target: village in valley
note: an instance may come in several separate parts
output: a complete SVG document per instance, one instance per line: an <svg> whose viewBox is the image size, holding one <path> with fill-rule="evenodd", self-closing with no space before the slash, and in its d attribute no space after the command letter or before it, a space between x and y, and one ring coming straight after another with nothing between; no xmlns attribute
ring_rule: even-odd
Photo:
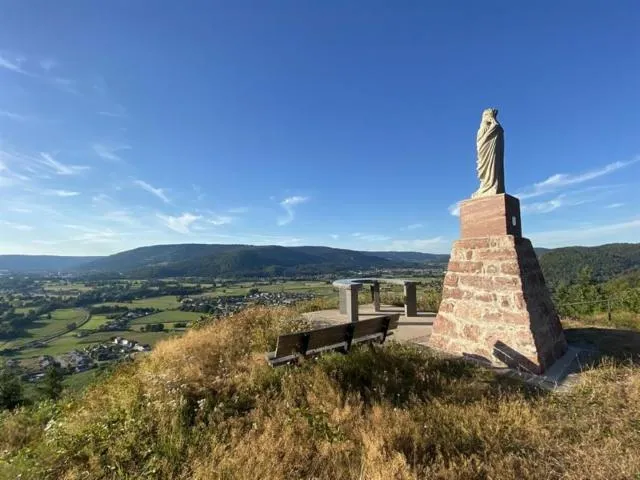
<svg viewBox="0 0 640 480"><path fill-rule="evenodd" d="M232 315L251 305L286 306L327 294L331 289L326 281L277 282L271 281L206 283L185 286L179 281L102 281L98 283L49 274L45 275L3 275L0 279L0 315L2 326L7 332L0 340L0 355L4 360L4 365L27 382L36 383L42 380L48 369L55 368L66 377L81 374L78 378L89 375L95 369L103 369L116 362L131 360L138 355L151 351L154 344L161 340L183 334L203 318L218 318Z"/></svg>

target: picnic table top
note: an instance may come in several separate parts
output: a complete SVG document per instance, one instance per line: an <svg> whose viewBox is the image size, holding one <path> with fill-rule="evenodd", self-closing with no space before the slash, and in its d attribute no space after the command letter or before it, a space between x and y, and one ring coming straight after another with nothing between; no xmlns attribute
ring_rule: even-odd
<svg viewBox="0 0 640 480"><path fill-rule="evenodd" d="M367 277L365 278L339 279L333 282L332 285L339 288L345 288L349 287L353 285L357 285L379 283L385 283L399 285L408 285L420 283L417 280L385 278Z"/></svg>

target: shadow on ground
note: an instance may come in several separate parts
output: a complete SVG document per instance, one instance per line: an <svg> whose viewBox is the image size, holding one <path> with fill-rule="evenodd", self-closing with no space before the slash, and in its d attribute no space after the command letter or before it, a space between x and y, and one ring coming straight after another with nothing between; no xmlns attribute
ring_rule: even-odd
<svg viewBox="0 0 640 480"><path fill-rule="evenodd" d="M620 360L627 361L631 361L635 364L640 364L640 331L624 329L616 329L597 327L579 327L577 328L565 328L564 331L568 342L573 345L590 350L596 350L598 353L595 357L596 364L603 357L611 357Z"/></svg>

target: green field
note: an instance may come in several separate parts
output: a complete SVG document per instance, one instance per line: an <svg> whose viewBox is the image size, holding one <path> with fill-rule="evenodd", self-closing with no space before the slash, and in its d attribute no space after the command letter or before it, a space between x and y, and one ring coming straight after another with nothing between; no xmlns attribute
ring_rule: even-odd
<svg viewBox="0 0 640 480"><path fill-rule="evenodd" d="M49 355L54 356L64 354L76 349L81 349L92 344L109 342L113 336L120 336L143 343L154 345L157 341L171 337L176 333L160 332L143 332L127 330L125 331L119 331L97 332L84 337L78 338L70 332L65 334L60 337L48 342L46 346L41 348L32 348L21 350L11 358L22 359L34 358L44 355Z"/></svg>
<svg viewBox="0 0 640 480"><path fill-rule="evenodd" d="M191 296L194 298L203 297L216 297L246 295L251 288L256 288L261 292L268 292L272 293L283 292L289 292L302 293L306 292L313 293L320 296L325 296L335 293L335 288L323 281L286 281L286 282L262 285L251 282L246 282L234 284L225 287L219 286L212 290L204 292L201 294Z"/></svg>
<svg viewBox="0 0 640 480"><path fill-rule="evenodd" d="M46 315L41 316L39 320L31 325L27 330L29 336L18 338L10 342L3 344L2 347L14 347L49 337L64 332L68 330L67 325L71 323L81 324L86 317L87 312L81 309L60 309L51 312L51 319L46 318Z"/></svg>
<svg viewBox="0 0 640 480"><path fill-rule="evenodd" d="M87 330L94 330L98 328L109 320L106 315L96 314L91 316L90 320L82 326L82 329Z"/></svg>
<svg viewBox="0 0 640 480"><path fill-rule="evenodd" d="M19 308L15 308L15 313L20 314L28 314L30 310L34 310L37 308L33 307L17 307Z"/></svg>
<svg viewBox="0 0 640 480"><path fill-rule="evenodd" d="M169 310L142 317L135 319L130 323L133 325L138 325L156 323L162 323L169 322L173 323L182 321L189 322L197 320L203 315L202 313L192 312L186 312L174 310Z"/></svg>
<svg viewBox="0 0 640 480"><path fill-rule="evenodd" d="M287 282L269 285L260 285L254 288L258 288L260 292L270 292L274 293L281 292L286 292L303 293L307 292L322 296L336 293L335 289L332 285L325 282L319 281L315 282L312 281L308 282Z"/></svg>
<svg viewBox="0 0 640 480"><path fill-rule="evenodd" d="M161 310L165 310L176 309L180 307L180 302L177 301L176 296L168 295L166 296L161 296L135 300L128 302L110 302L95 304L94 307L107 306L123 306L130 309L135 308L153 308Z"/></svg>
<svg viewBox="0 0 640 480"><path fill-rule="evenodd" d="M92 287L88 287L82 282L61 283L57 282L47 282L42 285L43 289L48 293L55 293L64 295L75 292L75 291L84 292L92 290Z"/></svg>

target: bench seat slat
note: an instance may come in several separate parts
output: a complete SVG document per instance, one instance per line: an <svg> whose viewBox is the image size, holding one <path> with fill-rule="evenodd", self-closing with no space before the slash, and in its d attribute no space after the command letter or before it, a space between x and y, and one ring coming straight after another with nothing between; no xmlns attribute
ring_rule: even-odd
<svg viewBox="0 0 640 480"><path fill-rule="evenodd" d="M385 338L385 328L388 323L387 336L392 335L391 330L397 328L400 314L392 314L375 317L356 322L330 326L308 331L287 334L279 336L275 352L266 353L266 360L273 366L289 363L297 360L303 353L307 356L314 356L328 351L339 350L348 350L349 345L357 344L374 341L383 342Z"/></svg>
<svg viewBox="0 0 640 480"><path fill-rule="evenodd" d="M342 324L308 332L310 333L308 349L313 350L328 345L345 342L350 328L350 324Z"/></svg>

